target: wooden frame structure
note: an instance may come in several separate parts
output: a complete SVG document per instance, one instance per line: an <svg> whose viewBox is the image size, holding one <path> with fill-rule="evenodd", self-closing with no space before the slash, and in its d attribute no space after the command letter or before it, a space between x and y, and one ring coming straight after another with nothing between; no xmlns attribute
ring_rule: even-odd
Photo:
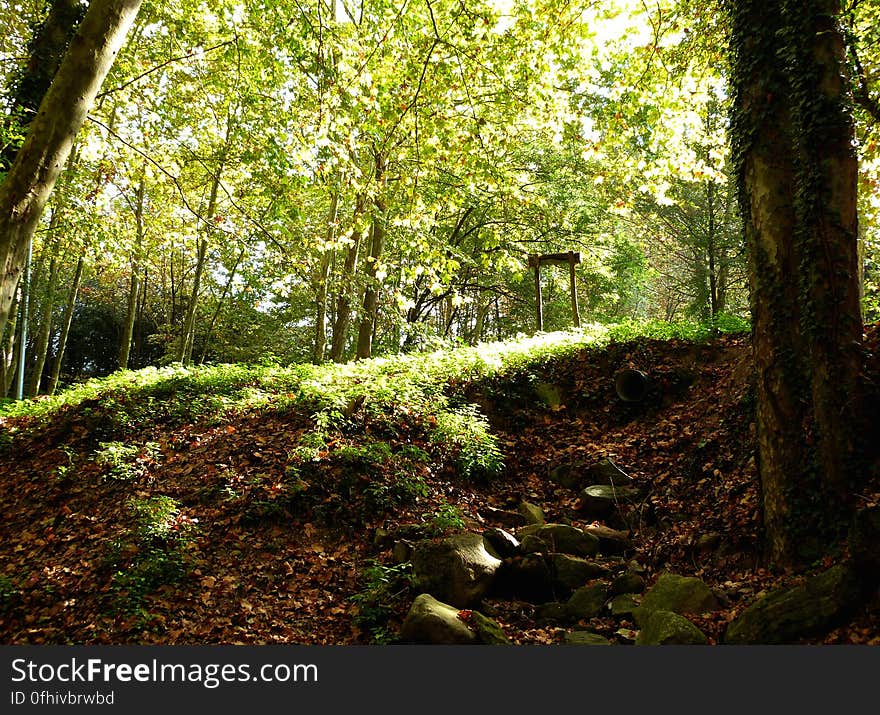
<svg viewBox="0 0 880 715"><path fill-rule="evenodd" d="M543 331L543 312L540 267L544 264L555 265L569 265L571 303L574 326L580 328L580 320L575 273L575 266L581 262L581 252L566 252L566 253L544 254L529 254L528 259L528 265L534 272L536 295L536 305L537 331Z"/></svg>

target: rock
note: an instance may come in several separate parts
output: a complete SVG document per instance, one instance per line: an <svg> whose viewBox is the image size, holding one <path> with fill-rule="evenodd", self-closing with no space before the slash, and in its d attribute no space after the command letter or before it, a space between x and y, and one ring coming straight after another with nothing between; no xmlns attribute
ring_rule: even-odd
<svg viewBox="0 0 880 715"><path fill-rule="evenodd" d="M778 644L793 643L802 638L827 632L848 616L861 600L860 583L854 570L849 565L838 565L810 578L803 585L775 590L758 599L729 624L722 641L732 644Z"/></svg>
<svg viewBox="0 0 880 715"><path fill-rule="evenodd" d="M593 556L599 552L599 538L573 526L562 524L545 524L536 531L536 536L548 543L551 552L555 552L585 556Z"/></svg>
<svg viewBox="0 0 880 715"><path fill-rule="evenodd" d="M639 605L631 593L625 593L614 597L610 603L610 611L613 616L631 615Z"/></svg>
<svg viewBox="0 0 880 715"><path fill-rule="evenodd" d="M697 614L715 610L720 606L718 598L703 581L695 577L686 577L670 573L662 573L654 585L644 596L639 607L634 613L636 621L641 625L646 613L654 611L669 611L680 614L689 613Z"/></svg>
<svg viewBox="0 0 880 715"><path fill-rule="evenodd" d="M414 601L402 625L400 635L401 640L410 643L423 643L445 645L477 644L478 640L477 633L459 617L459 609L439 601L429 594L420 594Z"/></svg>
<svg viewBox="0 0 880 715"><path fill-rule="evenodd" d="M424 540L416 543L412 552L413 582L416 590L430 593L437 598L458 608L467 608L477 604L491 586L496 571L502 562L486 550L482 534L464 533L440 539Z"/></svg>
<svg viewBox="0 0 880 715"><path fill-rule="evenodd" d="M604 525L594 525L583 528L583 531L598 538L599 542L599 551L604 554L609 555L623 555L634 551L634 546L627 532L616 530Z"/></svg>
<svg viewBox="0 0 880 715"><path fill-rule="evenodd" d="M591 485L582 490L579 496L577 507L580 511L593 516L605 516L612 512L620 504L632 501L638 496L636 490L630 487L617 487L606 485Z"/></svg>
<svg viewBox="0 0 880 715"><path fill-rule="evenodd" d="M628 474L623 471L611 460L606 458L599 461L588 469L585 475L586 481L582 483L597 485L608 485L620 487L625 487L631 485L634 480Z"/></svg>
<svg viewBox="0 0 880 715"><path fill-rule="evenodd" d="M565 604L552 601L542 605L536 609L535 616L536 620L540 623L555 622L559 622L567 620L568 615Z"/></svg>
<svg viewBox="0 0 880 715"><path fill-rule="evenodd" d="M477 635L478 642L485 645L509 645L510 643L506 635L497 622L477 611L472 611L470 615L470 623Z"/></svg>
<svg viewBox="0 0 880 715"><path fill-rule="evenodd" d="M527 554L504 560L496 574L496 578L493 587L493 594L518 598L534 603L545 603L555 599L553 573L544 556L537 554Z"/></svg>
<svg viewBox="0 0 880 715"><path fill-rule="evenodd" d="M627 571L614 579L610 584L608 594L611 597L622 594L643 592L645 588L645 582L643 577L637 573L631 571Z"/></svg>
<svg viewBox="0 0 880 715"><path fill-rule="evenodd" d="M393 541L393 535L386 529L379 527L374 531L373 546L379 549L383 549L390 545Z"/></svg>
<svg viewBox="0 0 880 715"><path fill-rule="evenodd" d="M586 466L582 463L569 463L555 466L549 470L548 475L550 480L566 489L576 490L580 489L582 485L586 484L584 475L586 471Z"/></svg>
<svg viewBox="0 0 880 715"><path fill-rule="evenodd" d="M501 559L514 556L517 552L520 546L520 542L511 533L499 528L493 528L487 530L483 533L483 537L487 545L487 549L494 555Z"/></svg>
<svg viewBox="0 0 880 715"><path fill-rule="evenodd" d="M648 614L635 641L636 645L708 645L708 639L697 627L684 617L674 612L662 610L655 610Z"/></svg>
<svg viewBox="0 0 880 715"><path fill-rule="evenodd" d="M555 554L551 557L554 579L554 585L559 591L568 592L578 588L591 580L608 574L608 569L602 565L585 559L567 554Z"/></svg>
<svg viewBox="0 0 880 715"><path fill-rule="evenodd" d="M490 507L486 507L480 511L486 521L494 522L500 524L504 527L510 528L514 528L527 524L526 519L521 513Z"/></svg>
<svg viewBox="0 0 880 715"><path fill-rule="evenodd" d="M404 563L410 560L413 552L413 545L407 541L401 540L394 543L392 550L392 558L396 564Z"/></svg>
<svg viewBox="0 0 880 715"><path fill-rule="evenodd" d="M606 601L606 583L600 582L583 586L576 590L565 604L566 615L573 620L588 619L599 615Z"/></svg>
<svg viewBox="0 0 880 715"><path fill-rule="evenodd" d="M525 519L527 524L545 524L545 516L541 508L534 504L524 501L518 506L518 511Z"/></svg>
<svg viewBox="0 0 880 715"><path fill-rule="evenodd" d="M522 539L520 546L520 550L522 554L548 553L550 549L548 543L535 534L526 534Z"/></svg>
<svg viewBox="0 0 880 715"><path fill-rule="evenodd" d="M717 550L721 543L722 535L717 532L709 532L702 535L697 539L696 546L697 550L701 553L708 553Z"/></svg>
<svg viewBox="0 0 880 715"><path fill-rule="evenodd" d="M612 645L611 641L597 633L580 630L567 632L564 637L565 644L570 645L590 646L601 645Z"/></svg>

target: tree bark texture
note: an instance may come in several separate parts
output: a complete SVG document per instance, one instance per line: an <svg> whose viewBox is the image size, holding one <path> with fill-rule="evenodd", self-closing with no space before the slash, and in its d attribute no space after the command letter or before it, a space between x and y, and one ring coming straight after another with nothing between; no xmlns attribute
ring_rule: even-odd
<svg viewBox="0 0 880 715"><path fill-rule="evenodd" d="M15 289L24 266L28 246L41 218L43 210L72 147L75 136L82 125L140 7L142 0L93 0L29 129L28 135L0 189L0 335L6 325Z"/></svg>
<svg viewBox="0 0 880 715"><path fill-rule="evenodd" d="M385 223L386 206L382 194L384 186L385 158L380 154L376 154L375 160L376 182L379 188L375 201L371 231L370 253L366 262L367 283L364 292L361 320L359 327L356 355L358 359L371 358L378 308L380 285L377 274L378 264L384 248L386 230Z"/></svg>
<svg viewBox="0 0 880 715"><path fill-rule="evenodd" d="M748 254L756 384L757 440L768 556L777 564L794 565L813 559L840 522L856 470L861 325L857 266L857 166L844 70L844 40L837 24L838 0L743 0L730 3L732 22L733 98L732 135Z"/></svg>
<svg viewBox="0 0 880 715"><path fill-rule="evenodd" d="M80 0L50 0L48 13L44 21L37 26L28 48L28 62L12 83L10 90L11 101L11 111L7 121L14 122L22 129L26 128L36 114L43 99L50 86L73 36L82 18L85 9ZM9 143L0 153L0 172L6 172L12 164L19 147L18 143Z"/></svg>
<svg viewBox="0 0 880 715"><path fill-rule="evenodd" d="M354 281L357 271L360 246L363 237L359 222L366 204L366 198L363 194L359 194L356 199L353 221L354 227L344 263L342 278L339 282L340 292L338 297L336 313L333 326L330 358L335 362L341 362L344 358L349 326L351 318L351 307Z"/></svg>

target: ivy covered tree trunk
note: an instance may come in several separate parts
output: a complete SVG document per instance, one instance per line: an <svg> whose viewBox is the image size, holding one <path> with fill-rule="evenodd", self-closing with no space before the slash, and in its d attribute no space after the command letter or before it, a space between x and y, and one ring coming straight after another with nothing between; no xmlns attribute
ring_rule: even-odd
<svg viewBox="0 0 880 715"><path fill-rule="evenodd" d="M82 19L85 8L80 0L50 0L48 14L42 23L35 29L33 37L28 47L28 62L21 72L13 81L11 89L11 110L6 121L15 122L20 129L24 130L36 114L42 100L48 90L77 27ZM0 151L0 172L5 173L12 164L19 147L19 142L9 142Z"/></svg>
<svg viewBox="0 0 880 715"><path fill-rule="evenodd" d="M732 20L733 119L732 128L740 201L749 255L750 294L757 387L757 434L766 538L772 561L793 566L813 559L820 551L822 539L834 534L842 519L855 475L861 332L857 253L857 167L844 71L844 41L837 23L840 4L835 0L739 0L729 3Z"/></svg>
<svg viewBox="0 0 880 715"><path fill-rule="evenodd" d="M73 142L111 66L140 7L142 0L92 0L88 10L29 129L28 135L0 188L0 335L4 332L16 288L24 266L29 243L38 225L46 203L72 147Z"/></svg>

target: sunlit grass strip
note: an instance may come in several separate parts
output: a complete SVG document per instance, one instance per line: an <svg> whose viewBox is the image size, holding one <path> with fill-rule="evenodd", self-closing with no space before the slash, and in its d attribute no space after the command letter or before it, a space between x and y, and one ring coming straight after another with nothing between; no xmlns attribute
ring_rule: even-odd
<svg viewBox="0 0 880 715"><path fill-rule="evenodd" d="M520 369L615 340L643 338L703 340L711 335L711 328L701 323L627 322L610 326L594 324L577 329L519 337L515 339L423 353L405 354L346 363L300 364L291 366L227 364L193 367L174 365L122 371L75 385L54 396L8 403L0 407L0 427L5 418L24 416L47 418L64 409L72 410L89 401L114 402L121 410L129 400L150 399L179 399L217 411L251 409L294 404L311 405L318 415L334 416L343 414L352 401L364 396L367 410L399 406L433 413L445 406L444 391L451 382L466 382ZM734 328L748 327L741 320Z"/></svg>

